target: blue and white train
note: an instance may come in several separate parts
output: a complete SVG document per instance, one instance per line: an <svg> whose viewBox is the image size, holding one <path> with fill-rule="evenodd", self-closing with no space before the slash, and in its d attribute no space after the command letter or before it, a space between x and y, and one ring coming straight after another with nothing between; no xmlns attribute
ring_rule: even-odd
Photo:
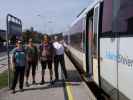
<svg viewBox="0 0 133 100"><path fill-rule="evenodd" d="M88 79L92 80L96 83L98 87L102 89L114 100L133 100L133 45L132 47L133 40L133 0L94 0L75 20L70 26L69 30L64 35L65 39L67 43L67 47L74 59L81 63L81 69L87 73L87 75Z"/></svg>

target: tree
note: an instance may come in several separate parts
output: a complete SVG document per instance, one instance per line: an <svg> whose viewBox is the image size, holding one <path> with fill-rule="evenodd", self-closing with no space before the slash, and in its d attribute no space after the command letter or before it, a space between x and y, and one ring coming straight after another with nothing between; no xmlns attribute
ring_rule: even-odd
<svg viewBox="0 0 133 100"><path fill-rule="evenodd" d="M13 43L16 43L16 35L13 35L10 40L12 44Z"/></svg>
<svg viewBox="0 0 133 100"><path fill-rule="evenodd" d="M5 41L0 35L0 44L4 42Z"/></svg>
<svg viewBox="0 0 133 100"><path fill-rule="evenodd" d="M33 42L38 43L40 43L41 42L42 34L36 31L33 31L27 30L22 33L22 37L23 41L27 43L29 38L32 38L33 40Z"/></svg>
<svg viewBox="0 0 133 100"><path fill-rule="evenodd" d="M30 30L26 30L26 31L22 33L22 38L24 42L28 42L28 39L31 38L32 38L32 34Z"/></svg>

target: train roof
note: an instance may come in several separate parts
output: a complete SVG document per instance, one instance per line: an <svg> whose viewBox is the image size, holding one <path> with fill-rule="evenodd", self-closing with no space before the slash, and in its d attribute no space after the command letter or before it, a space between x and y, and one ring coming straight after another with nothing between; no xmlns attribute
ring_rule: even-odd
<svg viewBox="0 0 133 100"><path fill-rule="evenodd" d="M80 16L77 17L76 20L74 20L70 26L71 27L74 25L80 20L86 16L87 12L91 10L94 6L100 2L104 1L102 0L96 0L94 1L90 4L89 5L80 15Z"/></svg>

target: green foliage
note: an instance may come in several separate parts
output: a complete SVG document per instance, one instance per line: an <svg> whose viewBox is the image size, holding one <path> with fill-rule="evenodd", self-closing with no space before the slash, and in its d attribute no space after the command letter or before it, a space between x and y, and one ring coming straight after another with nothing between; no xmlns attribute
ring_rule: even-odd
<svg viewBox="0 0 133 100"><path fill-rule="evenodd" d="M11 40L12 43L16 43L16 37L17 36L13 35L10 40Z"/></svg>
<svg viewBox="0 0 133 100"><path fill-rule="evenodd" d="M42 34L38 32L34 31L33 32L29 30L26 30L26 31L22 33L22 37L23 41L27 43L29 38L32 38L33 40L33 42L38 43L40 43L42 38Z"/></svg>
<svg viewBox="0 0 133 100"><path fill-rule="evenodd" d="M0 75L0 89L8 86L8 71L6 71L2 73Z"/></svg>
<svg viewBox="0 0 133 100"><path fill-rule="evenodd" d="M36 33L33 38L33 42L36 43L41 43L41 42L43 35L40 33Z"/></svg>
<svg viewBox="0 0 133 100"><path fill-rule="evenodd" d="M29 38L32 38L32 32L30 30L26 30L26 31L22 33L22 38L24 42L27 42Z"/></svg>
<svg viewBox="0 0 133 100"><path fill-rule="evenodd" d="M0 42L4 42L5 41L0 35Z"/></svg>

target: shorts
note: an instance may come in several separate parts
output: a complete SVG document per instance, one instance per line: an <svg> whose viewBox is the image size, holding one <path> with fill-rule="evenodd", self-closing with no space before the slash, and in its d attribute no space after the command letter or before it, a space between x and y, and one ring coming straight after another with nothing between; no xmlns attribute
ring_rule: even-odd
<svg viewBox="0 0 133 100"><path fill-rule="evenodd" d="M48 65L48 69L52 69L52 61L50 60L46 60L48 61L41 61L42 70L45 70L47 65Z"/></svg>

